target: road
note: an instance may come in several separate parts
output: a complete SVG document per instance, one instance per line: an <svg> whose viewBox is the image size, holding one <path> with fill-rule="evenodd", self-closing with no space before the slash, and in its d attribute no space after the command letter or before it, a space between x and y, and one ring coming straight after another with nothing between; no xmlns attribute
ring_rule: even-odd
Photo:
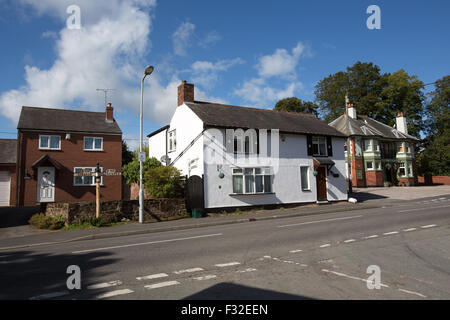
<svg viewBox="0 0 450 320"><path fill-rule="evenodd" d="M450 194L427 201L417 200L388 207L234 224L106 239L81 241L21 249L0 251L0 299L450 299ZM68 290L66 268L71 265L78 265L81 271L81 289ZM379 266L381 273L381 289L368 289L367 282L368 277L367 268L372 265Z"/></svg>

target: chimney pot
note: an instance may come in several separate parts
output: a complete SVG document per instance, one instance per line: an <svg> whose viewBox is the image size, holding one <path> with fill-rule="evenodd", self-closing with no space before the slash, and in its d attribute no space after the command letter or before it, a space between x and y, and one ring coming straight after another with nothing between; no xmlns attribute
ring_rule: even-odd
<svg viewBox="0 0 450 320"><path fill-rule="evenodd" d="M182 80L181 84L178 87L178 106L182 105L185 102L194 102L194 85L189 83L188 84L186 80Z"/></svg>

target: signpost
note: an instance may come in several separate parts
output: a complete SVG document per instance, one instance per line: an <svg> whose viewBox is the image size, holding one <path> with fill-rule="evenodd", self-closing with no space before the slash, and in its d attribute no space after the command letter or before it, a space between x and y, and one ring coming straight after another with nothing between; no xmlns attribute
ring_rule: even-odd
<svg viewBox="0 0 450 320"><path fill-rule="evenodd" d="M116 171L116 169L107 169L102 172L100 169L100 163L97 163L95 171L93 171L90 169L84 169L79 172L74 173L74 176L91 176L95 178L96 188L96 218L99 218L100 214L100 185L101 177L104 176L120 176L121 172L120 171Z"/></svg>

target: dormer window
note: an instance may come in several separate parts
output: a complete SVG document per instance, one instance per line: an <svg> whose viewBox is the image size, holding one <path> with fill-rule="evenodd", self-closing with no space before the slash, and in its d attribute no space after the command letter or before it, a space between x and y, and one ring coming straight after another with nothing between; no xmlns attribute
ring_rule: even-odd
<svg viewBox="0 0 450 320"><path fill-rule="evenodd" d="M61 137L57 135L40 135L39 138L39 149L44 150L60 150L61 148Z"/></svg>

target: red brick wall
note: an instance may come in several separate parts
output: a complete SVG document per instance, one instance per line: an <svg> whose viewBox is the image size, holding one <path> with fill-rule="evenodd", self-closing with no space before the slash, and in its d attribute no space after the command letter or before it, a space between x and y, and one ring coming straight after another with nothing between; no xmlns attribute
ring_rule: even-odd
<svg viewBox="0 0 450 320"><path fill-rule="evenodd" d="M22 141L21 146L21 150L18 161L20 161L20 179L19 204L28 206L37 204L37 170L32 170L31 165L43 155L48 154L62 164L63 168L60 170L55 169L55 202L64 202L95 201L95 186L73 186L73 173L74 167L95 167L97 162L100 162L100 166L104 169L115 169L121 172L122 139L121 135L80 134L72 133L69 140L65 139L65 133L58 134L49 132L19 132L19 141ZM122 190L121 176L105 176L103 179L103 185L101 188L101 200L120 200ZM61 150L39 150L39 134L61 135ZM96 137L103 137L103 151L84 151L83 139L85 136ZM23 179L25 173L31 174L31 179Z"/></svg>
<svg viewBox="0 0 450 320"><path fill-rule="evenodd" d="M16 202L16 164L1 164L0 167L0 171L9 171L10 175L10 204L11 206L15 206Z"/></svg>
<svg viewBox="0 0 450 320"><path fill-rule="evenodd" d="M365 176L365 172L364 163L362 158L352 158L352 185L356 187L361 187L366 185ZM361 170L361 175L362 179L358 179L357 170Z"/></svg>
<svg viewBox="0 0 450 320"><path fill-rule="evenodd" d="M366 171L366 186L383 186L383 175L382 171Z"/></svg>
<svg viewBox="0 0 450 320"><path fill-rule="evenodd" d="M439 184L450 185L450 176L432 176L432 183L435 184ZM422 184L424 183L424 178L423 176L419 176L418 178L418 182Z"/></svg>

